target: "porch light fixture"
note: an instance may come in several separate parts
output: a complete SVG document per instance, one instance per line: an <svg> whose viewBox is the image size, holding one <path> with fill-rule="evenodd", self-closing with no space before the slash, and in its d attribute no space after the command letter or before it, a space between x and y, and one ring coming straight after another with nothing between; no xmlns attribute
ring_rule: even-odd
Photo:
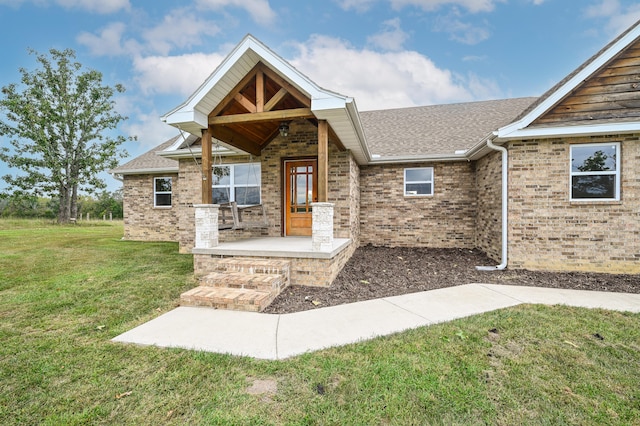
<svg viewBox="0 0 640 426"><path fill-rule="evenodd" d="M282 121L284 122L281 122L278 129L281 136L283 137L287 137L289 132L289 126L288 122Z"/></svg>

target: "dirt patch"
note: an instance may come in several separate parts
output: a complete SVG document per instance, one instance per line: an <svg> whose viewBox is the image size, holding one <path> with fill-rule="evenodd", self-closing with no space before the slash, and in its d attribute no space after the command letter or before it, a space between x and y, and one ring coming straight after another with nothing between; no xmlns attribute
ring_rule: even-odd
<svg viewBox="0 0 640 426"><path fill-rule="evenodd" d="M277 382L271 379L262 380L258 379L248 378L247 381L251 384L245 389L246 393L252 395L261 396L264 402L271 402L271 397L276 394L278 389Z"/></svg>
<svg viewBox="0 0 640 426"><path fill-rule="evenodd" d="M475 266L497 264L478 250L459 249L403 248L378 247L369 245L358 248L330 288L319 288L299 286L291 286L284 290L264 312L271 313L288 313L403 294L473 283L502 284L616 292L640 293L640 275L625 275L571 272L561 273L519 270L491 271L477 271Z"/></svg>

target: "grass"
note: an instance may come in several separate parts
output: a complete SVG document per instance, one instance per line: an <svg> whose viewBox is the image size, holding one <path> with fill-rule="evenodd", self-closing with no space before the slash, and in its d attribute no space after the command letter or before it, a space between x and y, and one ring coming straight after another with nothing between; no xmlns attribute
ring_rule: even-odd
<svg viewBox="0 0 640 426"><path fill-rule="evenodd" d="M0 220L0 424L80 425L85 424L290 424L294 425L473 424L640 424L640 315L563 307L521 306L277 362L182 350L114 344L109 339L175 307L180 293L193 286L191 256L177 254L177 244L121 241L122 224L97 222L91 225L59 226L44 222ZM258 379L277 384L277 392L253 395L246 391Z"/></svg>

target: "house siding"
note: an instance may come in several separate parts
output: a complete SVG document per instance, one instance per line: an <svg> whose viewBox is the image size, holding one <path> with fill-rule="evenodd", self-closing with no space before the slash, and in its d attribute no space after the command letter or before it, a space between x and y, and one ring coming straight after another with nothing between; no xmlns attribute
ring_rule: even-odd
<svg viewBox="0 0 640 426"><path fill-rule="evenodd" d="M470 162L452 162L450 163L416 163L383 165L362 167L360 174L361 191L360 220L360 243L384 246L403 246L453 248L473 248L475 244L475 220L477 207L474 165ZM434 196L404 197L404 169L410 167L434 167Z"/></svg>
<svg viewBox="0 0 640 426"><path fill-rule="evenodd" d="M501 153L494 152L478 160L475 167L476 173L477 203L477 212L475 232L475 246L497 262L501 262L502 228L502 164Z"/></svg>
<svg viewBox="0 0 640 426"><path fill-rule="evenodd" d="M123 188L124 240L140 241L177 241L178 237L177 227L179 219L176 213L179 202L179 180L177 174L166 173L155 175L148 174L142 175L124 175ZM154 177L172 177L172 207L154 207Z"/></svg>
<svg viewBox="0 0 640 426"><path fill-rule="evenodd" d="M616 136L539 140L523 142L513 142L509 144L510 167L509 200L509 267L536 270L581 271L619 273L640 273L640 135L621 135ZM601 143L621 141L621 200L613 202L571 202L569 198L570 144Z"/></svg>
<svg viewBox="0 0 640 426"><path fill-rule="evenodd" d="M615 122L636 120L640 115L640 105L638 101L638 74L640 70L640 41L636 41L620 54L605 67L592 76L573 91L570 96L563 100L542 116L532 123L532 127L548 125L555 126L562 124L592 124L596 122Z"/></svg>

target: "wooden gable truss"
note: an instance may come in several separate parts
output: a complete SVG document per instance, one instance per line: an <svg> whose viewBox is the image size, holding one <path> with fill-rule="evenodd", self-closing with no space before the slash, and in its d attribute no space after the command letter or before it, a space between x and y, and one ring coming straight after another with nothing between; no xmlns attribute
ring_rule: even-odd
<svg viewBox="0 0 640 426"><path fill-rule="evenodd" d="M208 129L203 130L202 143L202 169L204 178L202 185L202 203L211 205L212 197L210 185L212 165L212 139L215 138L229 145L259 157L262 151L279 133L280 123L298 119L310 120L318 129L318 200L327 202L328 195L328 142L333 142L341 151L346 149L326 120L317 120L311 109L311 99L304 94L260 61L221 101L211 112L208 117Z"/></svg>

